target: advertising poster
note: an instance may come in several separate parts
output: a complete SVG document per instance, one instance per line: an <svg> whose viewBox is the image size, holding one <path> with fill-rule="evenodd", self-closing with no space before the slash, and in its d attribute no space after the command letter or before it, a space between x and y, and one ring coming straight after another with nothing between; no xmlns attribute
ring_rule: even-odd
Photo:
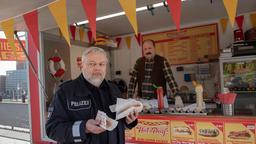
<svg viewBox="0 0 256 144"><path fill-rule="evenodd" d="M170 143L170 122L169 120L150 120L142 119L140 120L139 120L138 124L135 128L136 141L150 142L155 143Z"/></svg>
<svg viewBox="0 0 256 144"><path fill-rule="evenodd" d="M14 43L16 50L17 56L16 58L13 52L6 39L0 39L0 60L3 61L22 61L26 60L26 58L21 47L20 46L18 41L16 39L15 41L15 45ZM26 47L25 42L26 41L21 41L24 47Z"/></svg>
<svg viewBox="0 0 256 144"><path fill-rule="evenodd" d="M174 144L195 144L195 123L192 121L171 121L171 143Z"/></svg>
<svg viewBox="0 0 256 144"><path fill-rule="evenodd" d="M130 141L135 140L135 128L131 129L126 129L125 132L125 141Z"/></svg>
<svg viewBox="0 0 256 144"><path fill-rule="evenodd" d="M255 127L254 123L225 123L225 136L226 144L254 144L255 140Z"/></svg>
<svg viewBox="0 0 256 144"><path fill-rule="evenodd" d="M223 134L224 126L222 122L196 122L196 128L197 140L197 144L223 144L223 140L224 136Z"/></svg>

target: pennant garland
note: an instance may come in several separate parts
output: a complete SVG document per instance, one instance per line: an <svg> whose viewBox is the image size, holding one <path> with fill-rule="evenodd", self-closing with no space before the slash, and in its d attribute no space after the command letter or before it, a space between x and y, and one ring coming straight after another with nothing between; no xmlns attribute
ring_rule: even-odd
<svg viewBox="0 0 256 144"><path fill-rule="evenodd" d="M62 34L66 40L70 48L71 46L69 35L67 20L66 2L66 0L60 0L56 2L55 2L52 4L48 6L51 12L54 17L54 18L60 29Z"/></svg>
<svg viewBox="0 0 256 144"><path fill-rule="evenodd" d="M72 25L69 26L71 34L73 40L75 40L76 32L76 26Z"/></svg>
<svg viewBox="0 0 256 144"><path fill-rule="evenodd" d="M125 38L127 46L130 50L131 46L131 36L129 36Z"/></svg>
<svg viewBox="0 0 256 144"><path fill-rule="evenodd" d="M89 44L92 44L92 31L88 30L90 31L87 31L87 33Z"/></svg>
<svg viewBox="0 0 256 144"><path fill-rule="evenodd" d="M23 17L27 26L29 34L30 34L34 44L38 51L40 52L39 41L39 36L38 21L38 13L36 9L35 11L33 11L29 13L23 15Z"/></svg>
<svg viewBox="0 0 256 144"><path fill-rule="evenodd" d="M227 32L226 31L228 20L227 18L222 18L221 20L220 18L220 22L222 29L223 33Z"/></svg>
<svg viewBox="0 0 256 144"><path fill-rule="evenodd" d="M241 16L237 16L235 19L237 24L239 28L239 29L243 29L244 16L243 15Z"/></svg>
<svg viewBox="0 0 256 144"><path fill-rule="evenodd" d="M16 47L15 49L14 40L14 20L12 19L5 21L1 23L1 25L7 39L7 41L9 44L14 53L14 55L17 59Z"/></svg>
<svg viewBox="0 0 256 144"><path fill-rule="evenodd" d="M59 30L59 36L60 38L63 37L62 33L59 27L58 32Z"/></svg>
<svg viewBox="0 0 256 144"><path fill-rule="evenodd" d="M116 38L117 46L117 48L119 48L122 38L121 37L117 37L119 38Z"/></svg>
<svg viewBox="0 0 256 144"><path fill-rule="evenodd" d="M136 0L119 0L119 2L125 13L135 32L136 36L138 32L137 20L136 11Z"/></svg>
<svg viewBox="0 0 256 144"><path fill-rule="evenodd" d="M91 29L94 40L96 40L96 2L97 4L96 0L81 0L83 7L87 16L89 22L90 28Z"/></svg>
<svg viewBox="0 0 256 144"><path fill-rule="evenodd" d="M142 41L141 33L138 33L138 35L135 35L137 41L139 46L141 46L141 39Z"/></svg>
<svg viewBox="0 0 256 144"><path fill-rule="evenodd" d="M172 18L175 24L178 31L180 30L180 26L181 10L181 0L167 0L168 6L170 10L170 12L172 16Z"/></svg>
<svg viewBox="0 0 256 144"><path fill-rule="evenodd" d="M250 14L250 18L252 26L252 27L256 27L256 13L252 13L254 14Z"/></svg>
<svg viewBox="0 0 256 144"><path fill-rule="evenodd" d="M83 27L79 27L79 33L80 41L83 41L84 37L84 28Z"/></svg>
<svg viewBox="0 0 256 144"><path fill-rule="evenodd" d="M230 22L231 22L232 28L234 25L235 19L237 6L238 0L223 0L224 5L228 14Z"/></svg>

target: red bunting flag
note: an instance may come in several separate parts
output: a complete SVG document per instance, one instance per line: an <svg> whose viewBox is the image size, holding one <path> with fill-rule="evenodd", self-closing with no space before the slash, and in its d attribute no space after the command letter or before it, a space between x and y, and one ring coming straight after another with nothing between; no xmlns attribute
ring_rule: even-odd
<svg viewBox="0 0 256 144"><path fill-rule="evenodd" d="M38 13L36 9L35 11L33 11L29 13L23 15L23 17L27 26L29 34L30 34L34 44L37 50L40 52L39 41L39 36L38 21Z"/></svg>
<svg viewBox="0 0 256 144"><path fill-rule="evenodd" d="M137 41L139 45L140 46L141 46L141 42L142 38L141 40L142 36L141 38L141 33L137 33L139 34L135 35Z"/></svg>
<svg viewBox="0 0 256 144"><path fill-rule="evenodd" d="M88 40L91 45L92 41L92 31L88 30L90 31L87 31Z"/></svg>
<svg viewBox="0 0 256 144"><path fill-rule="evenodd" d="M76 32L76 26L72 25L70 25L70 29L71 35L73 40L75 40Z"/></svg>
<svg viewBox="0 0 256 144"><path fill-rule="evenodd" d="M117 39L116 37L117 47L119 48L122 38L118 37Z"/></svg>
<svg viewBox="0 0 256 144"><path fill-rule="evenodd" d="M240 30L241 29L243 28L244 16L243 15L241 16L237 16L235 19L237 24Z"/></svg>
<svg viewBox="0 0 256 144"><path fill-rule="evenodd" d="M180 26L181 10L181 0L167 0L168 6L170 10L170 12L172 16L172 18L175 24L178 31L180 30Z"/></svg>
<svg viewBox="0 0 256 144"><path fill-rule="evenodd" d="M92 30L92 34L95 41L96 39L96 0L81 0L83 7L87 16L89 22L90 28Z"/></svg>

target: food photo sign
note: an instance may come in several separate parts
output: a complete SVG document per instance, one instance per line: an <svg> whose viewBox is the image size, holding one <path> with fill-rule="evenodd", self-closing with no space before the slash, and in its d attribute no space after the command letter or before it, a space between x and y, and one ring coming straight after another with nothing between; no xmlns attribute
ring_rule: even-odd
<svg viewBox="0 0 256 144"><path fill-rule="evenodd" d="M196 126L197 140L197 144L223 144L223 143L224 133L223 135L224 126L223 122L196 122Z"/></svg>
<svg viewBox="0 0 256 144"><path fill-rule="evenodd" d="M192 121L171 121L171 143L174 144L195 144L195 123Z"/></svg>
<svg viewBox="0 0 256 144"><path fill-rule="evenodd" d="M254 123L225 123L225 138L226 144L254 144L255 140L255 127Z"/></svg>

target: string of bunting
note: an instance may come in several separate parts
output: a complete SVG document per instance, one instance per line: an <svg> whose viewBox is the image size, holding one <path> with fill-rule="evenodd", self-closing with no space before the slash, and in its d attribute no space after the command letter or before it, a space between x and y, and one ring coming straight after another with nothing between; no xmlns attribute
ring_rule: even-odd
<svg viewBox="0 0 256 144"><path fill-rule="evenodd" d="M77 27L73 25L68 25L67 14L66 0L57 0L50 3L20 15L13 17L7 19L0 22L0 26L1 26L5 34L9 44L14 54L17 58L16 49L14 43L14 37L13 39L14 31L14 27L15 23L14 19L18 17L23 16L23 17L28 29L28 32L32 37L33 42L38 52L40 52L39 43L38 15L37 10L46 7L48 7L58 26L61 34L67 42L69 46L71 46L69 32L70 32L73 40L77 39L76 38L76 31ZM97 0L81 0L81 4L83 7L88 20L89 21L90 31L87 32L88 39L91 44L92 39L96 40L96 10ZM136 39L137 39L139 45L141 45L141 36L138 32L137 20L136 11L136 0L118 0L134 30ZM231 25L234 26L234 22L236 21L239 27L242 28L243 21L244 17L242 16L236 17L236 12L238 0L223 0L223 3L226 9ZM167 2L170 13L177 30L181 29L180 28L181 7L182 5L181 0L166 0L164 2L166 7L166 2ZM84 29L79 26L79 34L80 40L84 40ZM256 14L251 14L250 17L252 23L252 27L256 25ZM227 23L227 19L221 19L221 24L224 32L225 32ZM130 46L130 38L126 37L126 42L129 49ZM116 41L120 46L121 39L116 37Z"/></svg>

